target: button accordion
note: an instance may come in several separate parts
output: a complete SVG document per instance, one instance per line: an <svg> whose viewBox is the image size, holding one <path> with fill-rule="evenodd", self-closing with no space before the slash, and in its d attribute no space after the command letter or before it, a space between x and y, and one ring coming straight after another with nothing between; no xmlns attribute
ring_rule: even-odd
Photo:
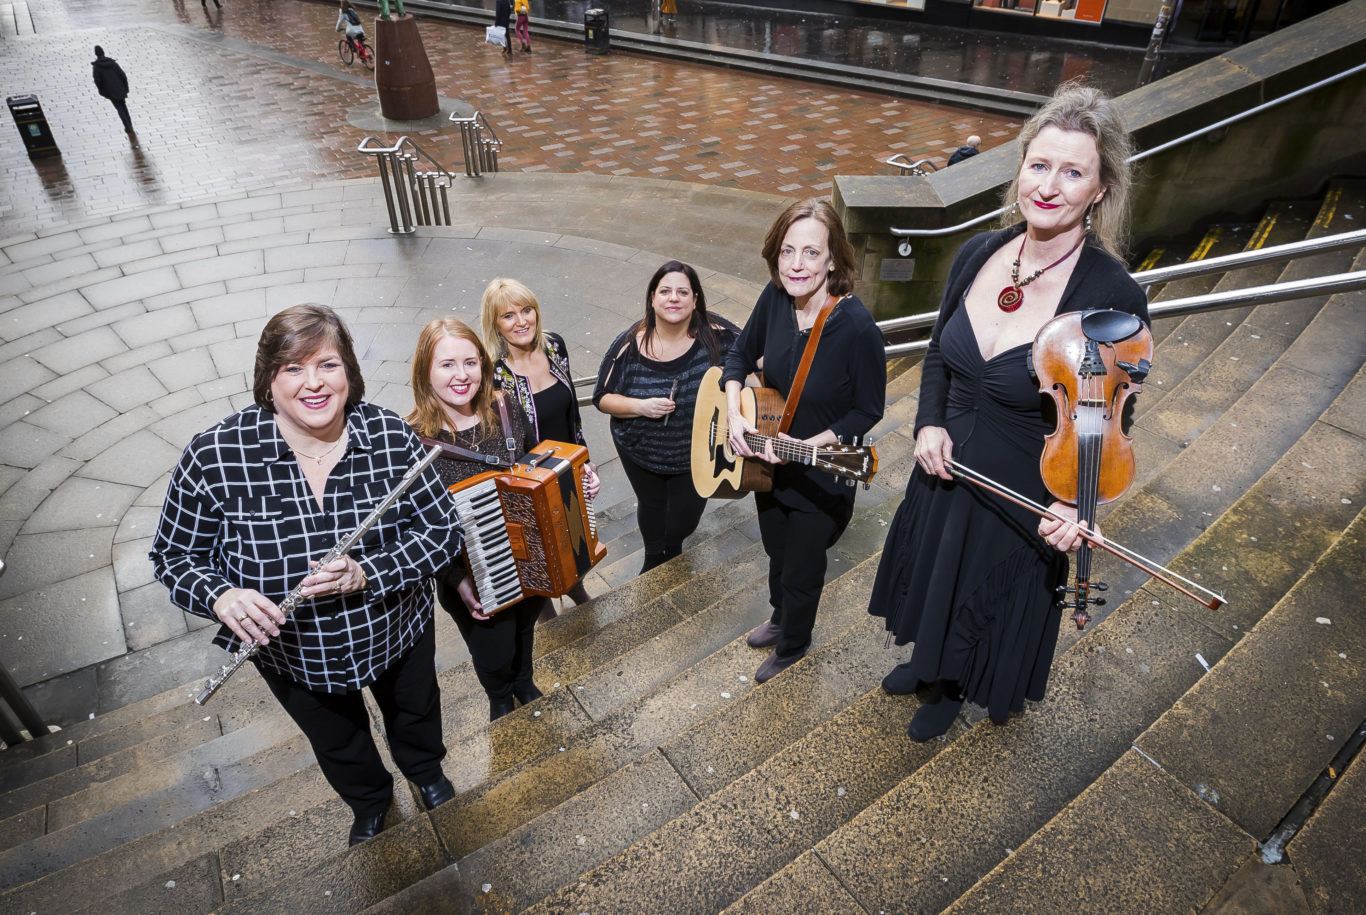
<svg viewBox="0 0 1366 915"><path fill-rule="evenodd" d="M485 614L495 613L530 595L557 597L567 593L607 552L598 540L592 502L586 497L583 471L589 452L582 446L544 440L510 469L482 472L449 487L464 534L464 557Z"/></svg>

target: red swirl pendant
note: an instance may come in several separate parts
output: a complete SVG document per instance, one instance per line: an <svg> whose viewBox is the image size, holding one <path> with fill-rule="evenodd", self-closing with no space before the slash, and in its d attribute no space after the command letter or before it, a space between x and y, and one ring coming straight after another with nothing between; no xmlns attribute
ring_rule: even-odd
<svg viewBox="0 0 1366 915"><path fill-rule="evenodd" d="M1024 296L1022 289L1014 286L1009 286L1002 289L998 296L997 304L1001 310L1008 313L1017 310L1022 304Z"/></svg>

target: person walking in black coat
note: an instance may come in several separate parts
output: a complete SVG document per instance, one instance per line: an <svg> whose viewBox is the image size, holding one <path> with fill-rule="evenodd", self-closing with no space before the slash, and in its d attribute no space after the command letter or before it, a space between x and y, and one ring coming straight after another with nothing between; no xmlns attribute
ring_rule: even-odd
<svg viewBox="0 0 1366 915"><path fill-rule="evenodd" d="M513 9L513 0L496 0L494 25L503 27L505 38L503 52L504 56L510 56L512 52L511 47L511 20Z"/></svg>
<svg viewBox="0 0 1366 915"><path fill-rule="evenodd" d="M135 133L126 104L129 87L127 76L118 63L112 58L106 56L102 47L97 45L94 49L96 58L92 63L93 78L99 94L109 100L117 111L127 133L131 134Z"/></svg>

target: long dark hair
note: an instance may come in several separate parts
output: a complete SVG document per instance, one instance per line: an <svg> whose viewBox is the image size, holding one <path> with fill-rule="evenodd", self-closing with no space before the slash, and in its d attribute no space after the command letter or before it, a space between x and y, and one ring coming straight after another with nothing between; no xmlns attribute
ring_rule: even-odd
<svg viewBox="0 0 1366 915"><path fill-rule="evenodd" d="M651 349L651 343L656 330L656 317L653 307L653 296L663 278L670 273L681 273L686 276L695 296L695 307L687 331L689 336L702 342L708 353L709 361L716 365L724 356L724 349L706 309L705 295L697 273L690 265L672 259L660 266L654 273L647 286L645 297L645 317L633 328L633 332L642 334L640 349L643 353Z"/></svg>

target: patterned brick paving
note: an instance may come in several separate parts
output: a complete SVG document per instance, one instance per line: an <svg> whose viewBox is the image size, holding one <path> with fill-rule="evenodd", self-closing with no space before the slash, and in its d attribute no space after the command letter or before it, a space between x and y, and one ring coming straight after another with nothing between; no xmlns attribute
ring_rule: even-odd
<svg viewBox="0 0 1366 915"><path fill-rule="evenodd" d="M301 0L224 0L222 12L188 0L36 0L13 4L14 16L0 23L7 38L0 68L8 94L38 93L64 156L31 163L13 132L0 149L0 237L143 206L228 193L240 188L365 175L368 162L354 150L366 132L348 123L348 117L378 109L359 64L347 69L336 57L335 7ZM426 21L422 29L441 95L470 103L485 113L505 141L503 170L573 172L665 178L793 195L827 193L834 175L891 171L875 160L896 153L945 156L969 133L979 133L988 147L1007 140L1019 124L991 115L616 52L602 58L585 55L580 44L537 40L534 53L506 59L473 27ZM138 134L136 144L125 139L112 107L95 93L88 66L96 42L121 63L133 83L129 105ZM444 128L412 133L416 140L453 168L459 168L459 132Z"/></svg>

